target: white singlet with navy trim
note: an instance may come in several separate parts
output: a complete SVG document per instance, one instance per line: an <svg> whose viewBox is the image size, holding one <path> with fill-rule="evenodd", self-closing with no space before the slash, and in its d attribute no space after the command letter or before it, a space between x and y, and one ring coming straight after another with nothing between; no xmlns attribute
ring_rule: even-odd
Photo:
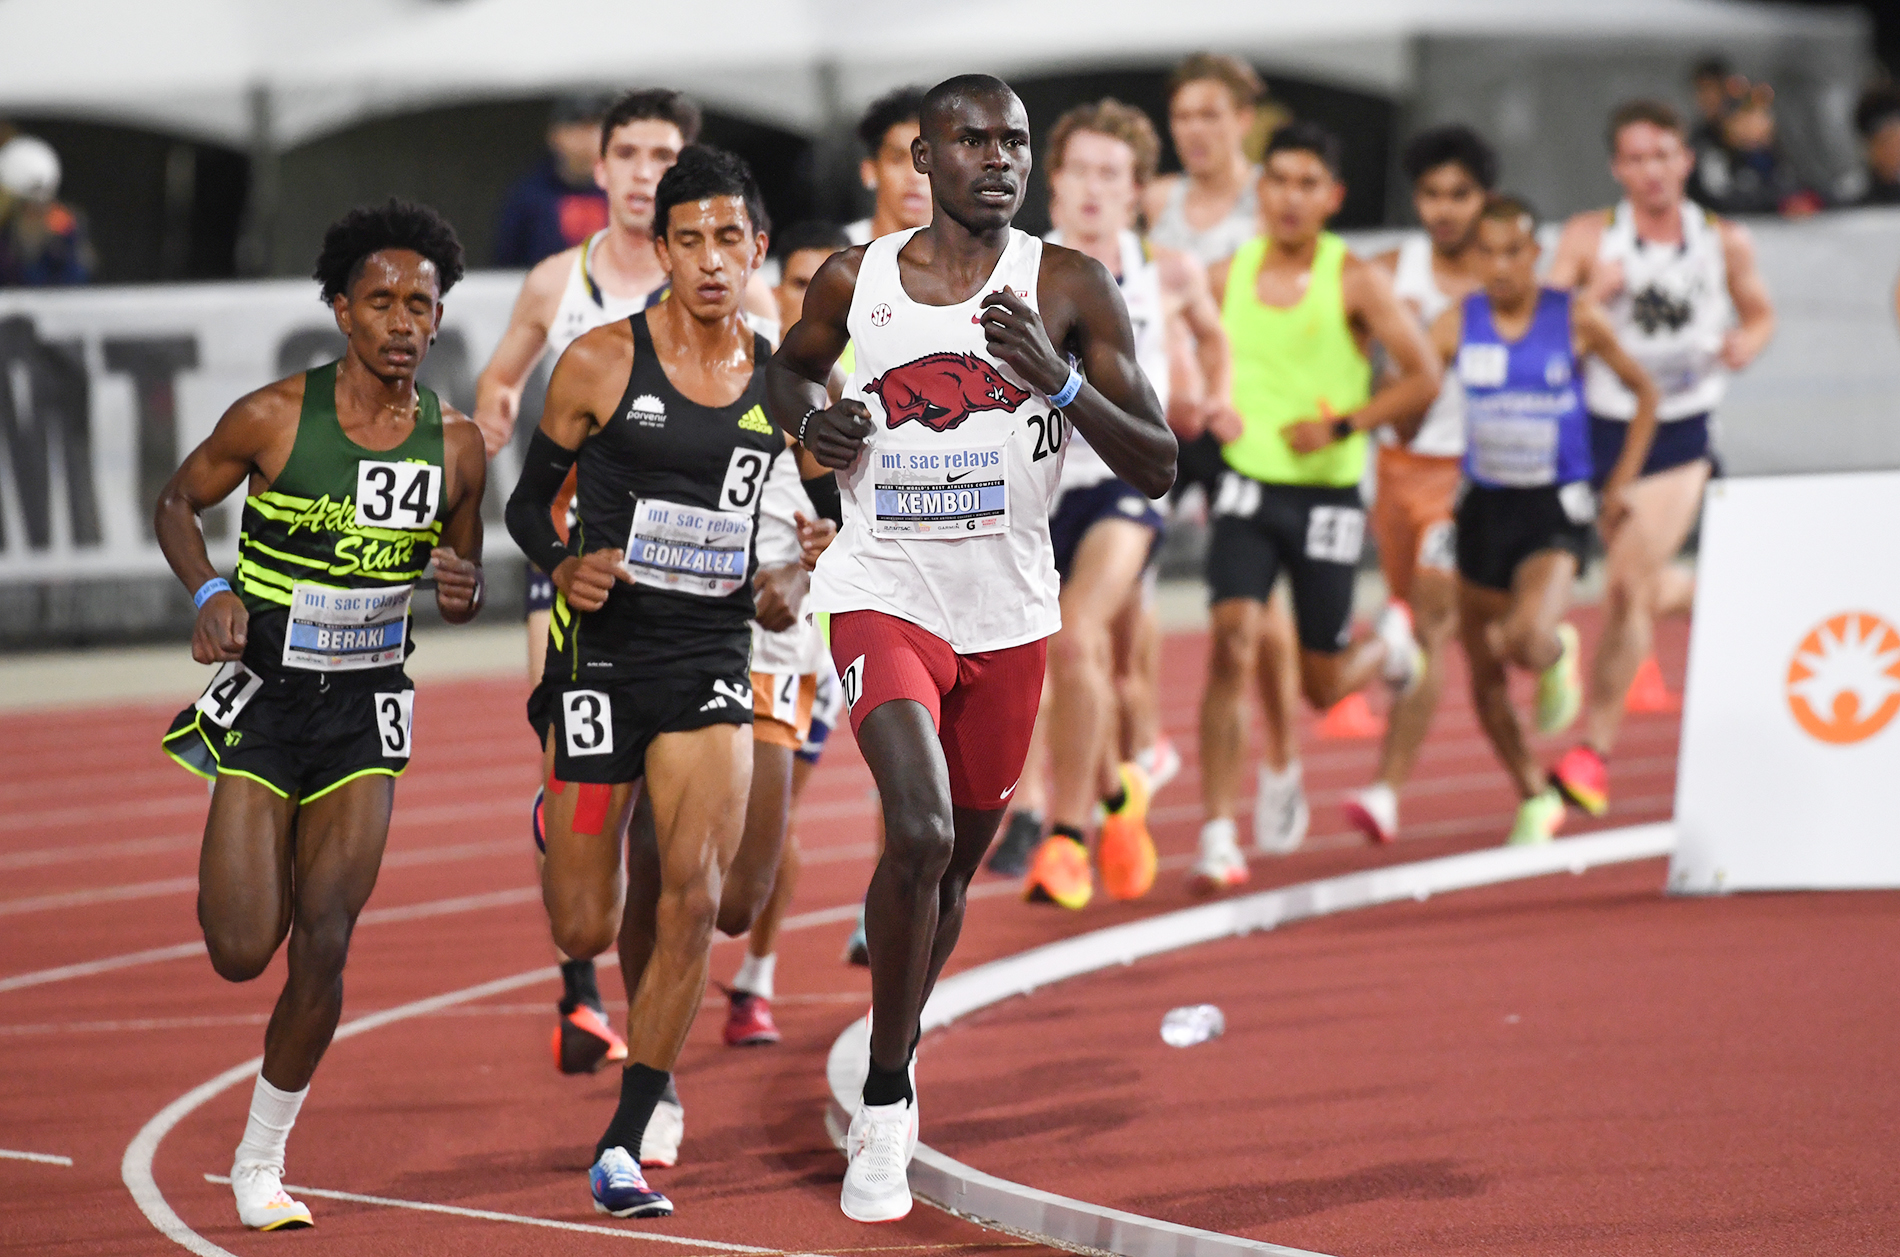
<svg viewBox="0 0 1900 1257"><path fill-rule="evenodd" d="M1721 234L1714 216L1688 200L1680 207L1681 244L1644 242L1637 237L1632 207L1623 200L1602 233L1597 261L1621 263L1624 285L1604 306L1619 343L1653 377L1661 397L1657 415L1662 422L1710 413L1724 398L1729 376L1719 357L1725 335L1734 320ZM1593 355L1584 367L1586 407L1592 415L1628 421L1635 415L1636 399L1609 368Z"/></svg>
<svg viewBox="0 0 1900 1257"><path fill-rule="evenodd" d="M572 342L590 330L625 319L647 307L653 293L631 298L616 297L606 293L593 281L590 262L609 229L601 229L580 246L555 313L548 326L546 342L552 361L558 362L559 357Z"/></svg>
<svg viewBox="0 0 1900 1257"><path fill-rule="evenodd" d="M1418 233L1407 236L1400 245L1393 280L1394 294L1416 307L1421 322L1428 331L1437 317L1454 303L1438 286L1432 268L1433 248L1429 235ZM1407 448L1417 454L1441 457L1461 457L1465 450L1463 389L1455 371L1444 371L1440 389L1419 430ZM1381 429L1381 442L1396 443L1390 429Z"/></svg>
<svg viewBox="0 0 1900 1257"><path fill-rule="evenodd" d="M1166 413L1170 386L1168 334L1160 268L1148 245L1134 231L1124 230L1119 233L1120 256L1118 282L1134 334L1137 364L1149 381ZM1117 475L1078 431L1069 428L1060 481L1061 491L1095 486ZM1052 244L1064 245L1060 230L1048 233L1044 240Z"/></svg>
<svg viewBox="0 0 1900 1257"><path fill-rule="evenodd" d="M845 395L866 405L874 430L854 465L838 473L845 521L839 535L820 559L813 579L811 607L827 613L872 609L910 622L943 639L958 655L994 651L1045 638L1060 628L1059 593L1047 518L1059 483L1066 424L1043 397L988 352L979 319L982 298L1006 285L1036 307L1042 243L1014 228L991 276L968 301L950 307L915 303L902 287L897 258L917 229L882 236L866 247L847 320L856 365Z"/></svg>
<svg viewBox="0 0 1900 1257"><path fill-rule="evenodd" d="M803 487L796 453L790 450L773 461L763 492L755 540L756 563L759 570L798 561L801 552L794 513L801 513L809 520L818 515ZM818 671L823 642L812 618L808 595L803 605L794 606L795 623L783 631L769 631L752 621L752 670L757 672L810 674Z"/></svg>
<svg viewBox="0 0 1900 1257"><path fill-rule="evenodd" d="M1257 192L1260 168L1256 166L1252 170L1239 196L1226 215L1206 228L1194 228L1186 218L1186 204L1190 181L1184 173L1174 179L1161 212L1152 226L1148 236L1157 243L1189 253L1208 267L1229 258L1244 244L1261 234L1262 228Z"/></svg>

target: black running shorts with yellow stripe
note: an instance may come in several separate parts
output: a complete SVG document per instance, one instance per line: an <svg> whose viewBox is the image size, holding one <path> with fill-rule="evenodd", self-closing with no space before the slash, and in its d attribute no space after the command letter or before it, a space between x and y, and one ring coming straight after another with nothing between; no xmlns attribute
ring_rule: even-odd
<svg viewBox="0 0 1900 1257"><path fill-rule="evenodd" d="M400 776L409 764L412 746L414 686L399 665L339 677L270 666L247 649L247 661L223 664L197 702L177 715L163 739L164 750L182 767L210 780L223 775L253 779L280 797L307 804L356 778L373 775ZM283 615L253 616L250 629L253 642L281 641Z"/></svg>

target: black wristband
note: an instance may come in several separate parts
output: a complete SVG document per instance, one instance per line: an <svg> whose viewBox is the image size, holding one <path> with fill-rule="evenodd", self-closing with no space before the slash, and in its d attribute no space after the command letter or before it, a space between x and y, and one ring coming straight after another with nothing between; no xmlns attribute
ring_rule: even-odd
<svg viewBox="0 0 1900 1257"><path fill-rule="evenodd" d="M801 481L802 486L820 517L842 528L841 495L835 475L828 473L818 477Z"/></svg>
<svg viewBox="0 0 1900 1257"><path fill-rule="evenodd" d="M555 569L570 553L555 527L551 514L551 506L577 456L577 451L561 447L538 428L531 437L519 479L505 509L505 519L510 535L529 560L544 573L551 576Z"/></svg>
<svg viewBox="0 0 1900 1257"><path fill-rule="evenodd" d="M1343 416L1333 420L1330 429L1333 441L1343 441L1354 435L1357 430L1350 417Z"/></svg>

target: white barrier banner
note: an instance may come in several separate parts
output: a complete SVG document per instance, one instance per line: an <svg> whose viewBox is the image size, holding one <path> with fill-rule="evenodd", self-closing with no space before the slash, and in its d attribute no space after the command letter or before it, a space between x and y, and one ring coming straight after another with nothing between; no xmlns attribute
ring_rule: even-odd
<svg viewBox="0 0 1900 1257"><path fill-rule="evenodd" d="M1900 560L1900 472L1721 480L1710 487L1704 512L1676 800L1679 841L1669 878L1672 891L1695 894L1745 889L1900 887Z"/></svg>
<svg viewBox="0 0 1900 1257"><path fill-rule="evenodd" d="M0 291L0 584L159 574L168 570L150 528L157 494L185 454L207 436L219 417L238 397L275 379L339 357L344 344L312 281L273 281L36 292ZM445 324L424 363L420 378L465 413L474 407L474 380L504 329L522 278L517 272L470 275L447 294ZM226 571L233 562L242 488L204 521L214 561ZM490 467L491 505L512 486L518 461L507 453ZM503 529L490 528L489 550L513 552Z"/></svg>

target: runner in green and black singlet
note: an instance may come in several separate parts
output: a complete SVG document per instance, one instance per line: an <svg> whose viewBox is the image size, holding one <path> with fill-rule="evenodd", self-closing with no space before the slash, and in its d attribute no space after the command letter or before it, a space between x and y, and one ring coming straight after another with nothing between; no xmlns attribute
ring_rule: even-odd
<svg viewBox="0 0 1900 1257"><path fill-rule="evenodd" d="M315 272L348 346L340 362L280 380L239 400L184 462L161 494L154 522L160 547L198 606L193 658L222 665L201 698L176 719L164 745L182 765L214 780L200 866L199 915L213 967L233 982L255 978L290 934L288 978L265 1037L263 1064L230 1177L241 1222L265 1230L311 1225L309 1209L282 1191L286 1137L340 1016L343 968L354 923L377 878L393 803L393 782L410 760L414 689L404 673L412 592L433 561L438 609L452 624L470 620L480 606L484 457L478 429L415 383L415 374L441 321L441 296L462 274L462 252L452 229L431 210L395 201L348 215L328 230ZM208 559L198 516L248 480L234 591Z"/></svg>

